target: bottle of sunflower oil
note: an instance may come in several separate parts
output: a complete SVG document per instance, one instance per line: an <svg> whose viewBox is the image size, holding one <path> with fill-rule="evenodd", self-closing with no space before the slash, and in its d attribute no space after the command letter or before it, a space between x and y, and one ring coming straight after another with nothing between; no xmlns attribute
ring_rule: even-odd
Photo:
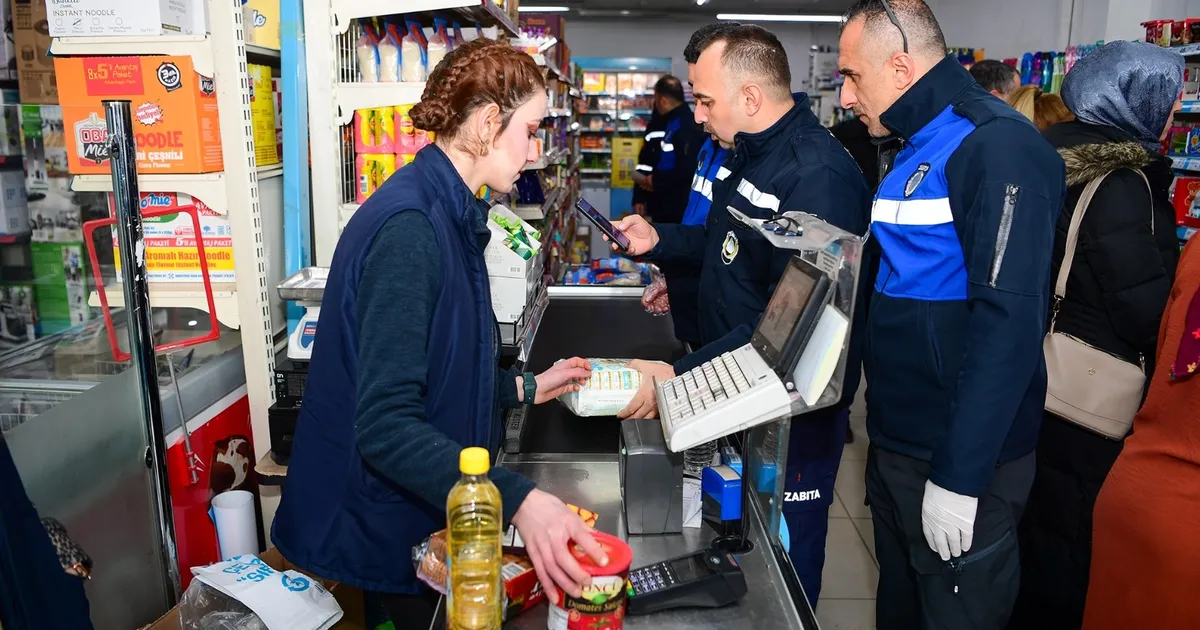
<svg viewBox="0 0 1200 630"><path fill-rule="evenodd" d="M490 466L489 452L484 448L470 447L460 452L461 479L452 487L447 499L447 529L449 577L447 604L448 630L501 630L503 594L501 575L502 551L502 506L500 492L487 476Z"/></svg>

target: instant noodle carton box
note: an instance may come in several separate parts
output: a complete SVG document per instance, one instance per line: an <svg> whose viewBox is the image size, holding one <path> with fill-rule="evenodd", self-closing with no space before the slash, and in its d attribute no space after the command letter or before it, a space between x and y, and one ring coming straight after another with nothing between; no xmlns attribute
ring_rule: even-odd
<svg viewBox="0 0 1200 630"><path fill-rule="evenodd" d="M187 283L203 283L194 226L189 214L167 214L143 219L145 258L148 282ZM143 212L168 209L189 209L195 207L199 216L210 281L214 284L235 283L232 237L229 220L212 210L200 200L183 193L140 193L140 205ZM118 271L121 266L116 236L113 240L114 258ZM109 195L110 212L115 216L113 197Z"/></svg>
<svg viewBox="0 0 1200 630"><path fill-rule="evenodd" d="M110 174L107 130L102 100L132 100L133 128L137 150L138 171L143 174L163 173L186 174L215 172L223 169L217 101L213 80L195 72L189 56L145 56L141 57L90 57L54 58L67 141L69 169L72 174Z"/></svg>

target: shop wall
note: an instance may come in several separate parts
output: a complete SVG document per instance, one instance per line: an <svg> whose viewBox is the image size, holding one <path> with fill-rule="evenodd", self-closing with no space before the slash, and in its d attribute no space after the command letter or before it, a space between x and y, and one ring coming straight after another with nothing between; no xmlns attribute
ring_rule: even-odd
<svg viewBox="0 0 1200 630"><path fill-rule="evenodd" d="M641 57L670 57L673 61L673 73L682 78L686 77L686 64L683 60L683 51L694 31L713 20L703 18L643 21L634 19L616 20L592 20L575 17L568 19L565 39L569 44L573 56L588 57L634 56ZM803 90L809 73L809 50L812 45L837 46L838 31L836 25L819 25L778 23L766 26L779 36L788 54L793 76L793 90Z"/></svg>

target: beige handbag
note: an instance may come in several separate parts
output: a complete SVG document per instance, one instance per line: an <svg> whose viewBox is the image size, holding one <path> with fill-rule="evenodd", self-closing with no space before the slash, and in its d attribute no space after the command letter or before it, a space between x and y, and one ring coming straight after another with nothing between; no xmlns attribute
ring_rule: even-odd
<svg viewBox="0 0 1200 630"><path fill-rule="evenodd" d="M1128 433L1142 400L1146 379L1143 360L1137 365L1092 346L1074 337L1054 330L1061 302L1065 298L1067 283L1076 249L1080 224L1095 193L1108 173L1088 182L1077 203L1067 236L1065 253L1056 282L1052 315L1048 333L1043 341L1048 378L1045 410L1071 423L1114 440L1122 440ZM1151 212L1151 229L1153 233L1153 206ZM1150 185L1139 169L1138 174Z"/></svg>

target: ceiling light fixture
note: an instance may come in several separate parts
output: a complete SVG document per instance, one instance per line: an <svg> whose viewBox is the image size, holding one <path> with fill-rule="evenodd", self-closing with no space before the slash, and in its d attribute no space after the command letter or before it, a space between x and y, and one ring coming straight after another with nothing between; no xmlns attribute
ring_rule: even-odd
<svg viewBox="0 0 1200 630"><path fill-rule="evenodd" d="M566 12L570 11L570 7L564 6L534 6L518 5L518 12L542 13L545 12Z"/></svg>
<svg viewBox="0 0 1200 630"><path fill-rule="evenodd" d="M711 0L695 0L695 4L698 6L703 6L707 4Z"/></svg>
<svg viewBox="0 0 1200 630"><path fill-rule="evenodd" d="M804 15L782 14L730 14L725 13L716 15L718 20L724 20L744 22L792 22L815 23L841 23L842 17L838 15Z"/></svg>
<svg viewBox="0 0 1200 630"><path fill-rule="evenodd" d="M619 14L623 16L627 16L631 15L631 11L627 10L621 10Z"/></svg>

